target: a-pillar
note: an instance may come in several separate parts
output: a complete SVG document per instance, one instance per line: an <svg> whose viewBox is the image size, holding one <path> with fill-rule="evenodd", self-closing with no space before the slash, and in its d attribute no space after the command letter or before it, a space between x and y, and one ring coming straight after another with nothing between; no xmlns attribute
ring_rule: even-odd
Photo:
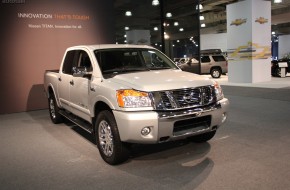
<svg viewBox="0 0 290 190"><path fill-rule="evenodd" d="M233 4L227 5L227 37L228 59L228 81L235 83L248 83L265 82L271 80L271 2L262 0L245 0Z"/></svg>

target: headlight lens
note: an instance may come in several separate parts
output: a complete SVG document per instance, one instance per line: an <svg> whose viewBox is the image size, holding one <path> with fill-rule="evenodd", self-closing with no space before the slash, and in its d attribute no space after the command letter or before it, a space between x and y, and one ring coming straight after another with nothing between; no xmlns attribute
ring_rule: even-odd
<svg viewBox="0 0 290 190"><path fill-rule="evenodd" d="M119 107L125 108L129 108L146 107L152 107L151 100L149 97L149 95L147 92L143 92L130 89L126 90L118 90L116 93L118 103Z"/></svg>
<svg viewBox="0 0 290 190"><path fill-rule="evenodd" d="M224 98L223 92L221 87L218 82L215 81L214 83L215 93L217 98L217 102L218 101Z"/></svg>

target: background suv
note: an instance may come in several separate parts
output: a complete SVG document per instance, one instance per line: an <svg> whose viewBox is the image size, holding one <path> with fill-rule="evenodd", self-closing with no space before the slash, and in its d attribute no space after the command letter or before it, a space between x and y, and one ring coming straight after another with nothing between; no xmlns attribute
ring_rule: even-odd
<svg viewBox="0 0 290 190"><path fill-rule="evenodd" d="M227 64L228 66L227 58L225 57L220 49L211 49L207 50L201 50L200 64L201 66L201 74L210 74L214 78L218 78L223 74L227 73L228 71ZM187 62L179 62L178 65L182 70L189 72L198 73L199 64L198 60L194 58L190 58Z"/></svg>

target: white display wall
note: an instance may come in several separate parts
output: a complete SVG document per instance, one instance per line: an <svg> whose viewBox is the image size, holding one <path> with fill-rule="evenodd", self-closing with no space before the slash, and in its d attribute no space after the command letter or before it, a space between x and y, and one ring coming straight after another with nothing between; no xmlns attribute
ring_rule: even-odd
<svg viewBox="0 0 290 190"><path fill-rule="evenodd" d="M208 49L221 49L223 51L227 51L227 34L225 33L221 33L219 34L204 34L200 36L201 46L201 50Z"/></svg>
<svg viewBox="0 0 290 190"><path fill-rule="evenodd" d="M290 53L290 35L283 35L279 36L278 54L278 58L283 58L285 55Z"/></svg>
<svg viewBox="0 0 290 190"><path fill-rule="evenodd" d="M271 64L271 2L260 0L247 0L239 2L233 4L227 5L227 43L229 63L228 72L229 78L229 82L244 83L251 83L269 81L271 80L271 74L270 70Z"/></svg>

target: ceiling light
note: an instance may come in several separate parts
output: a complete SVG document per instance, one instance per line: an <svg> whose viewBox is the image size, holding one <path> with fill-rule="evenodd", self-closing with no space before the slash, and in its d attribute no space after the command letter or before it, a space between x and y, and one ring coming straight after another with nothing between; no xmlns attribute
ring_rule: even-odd
<svg viewBox="0 0 290 190"><path fill-rule="evenodd" d="M204 20L205 19L204 16L200 16L200 18L199 16L200 20Z"/></svg>
<svg viewBox="0 0 290 190"><path fill-rule="evenodd" d="M158 27L154 27L154 31L158 31Z"/></svg>
<svg viewBox="0 0 290 190"><path fill-rule="evenodd" d="M198 9L201 10L203 9L203 5L201 4L200 4L196 6L197 11Z"/></svg>
<svg viewBox="0 0 290 190"><path fill-rule="evenodd" d="M168 12L167 14L166 12L166 17L168 18L172 17L172 13Z"/></svg>
<svg viewBox="0 0 290 190"><path fill-rule="evenodd" d="M275 32L273 30L272 35L275 35Z"/></svg>
<svg viewBox="0 0 290 190"><path fill-rule="evenodd" d="M174 22L174 26L178 26L180 24L178 22Z"/></svg>
<svg viewBox="0 0 290 190"><path fill-rule="evenodd" d="M171 37L167 34L164 34L164 39L169 39Z"/></svg>
<svg viewBox="0 0 290 190"><path fill-rule="evenodd" d="M184 29L182 28L180 28L179 31L184 31Z"/></svg>
<svg viewBox="0 0 290 190"><path fill-rule="evenodd" d="M159 4L159 0L153 0L152 3L153 6L158 6Z"/></svg>
<svg viewBox="0 0 290 190"><path fill-rule="evenodd" d="M282 0L274 0L274 3L282 3Z"/></svg>
<svg viewBox="0 0 290 190"><path fill-rule="evenodd" d="M127 16L132 16L132 15L131 11L126 11L125 14Z"/></svg>
<svg viewBox="0 0 290 190"><path fill-rule="evenodd" d="M125 30L129 30L129 26L128 28L126 25Z"/></svg>
<svg viewBox="0 0 290 190"><path fill-rule="evenodd" d="M178 44L180 41L181 40L177 40Z"/></svg>
<svg viewBox="0 0 290 190"><path fill-rule="evenodd" d="M202 22L201 27L206 27L206 25L207 24L203 23Z"/></svg>
<svg viewBox="0 0 290 190"><path fill-rule="evenodd" d="M125 33L124 37L126 38L127 36Z"/></svg>

